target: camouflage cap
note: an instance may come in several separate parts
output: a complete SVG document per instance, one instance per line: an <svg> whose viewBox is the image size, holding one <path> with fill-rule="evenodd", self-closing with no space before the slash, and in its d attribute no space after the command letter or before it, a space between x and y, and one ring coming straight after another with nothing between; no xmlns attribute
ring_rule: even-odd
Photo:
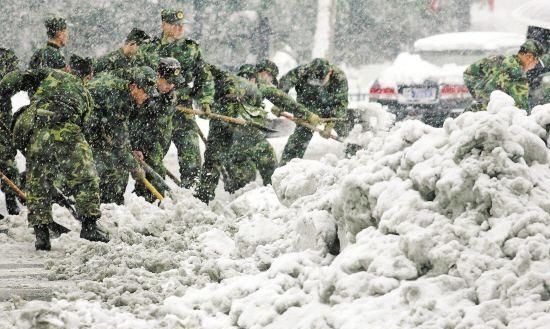
<svg viewBox="0 0 550 329"><path fill-rule="evenodd" d="M151 68L147 66L140 66L127 69L124 77L129 81L136 84L139 88L144 89L147 94L151 97L157 95L156 85L157 79L157 73Z"/></svg>
<svg viewBox="0 0 550 329"><path fill-rule="evenodd" d="M238 76L246 78L246 79L255 78L257 77L257 70L255 66L251 64L243 64L239 69L237 74Z"/></svg>
<svg viewBox="0 0 550 329"><path fill-rule="evenodd" d="M48 33L48 35L53 36L58 32L61 31L65 30L67 28L67 24L65 19L61 17L57 16L53 16L46 19L45 19L44 23Z"/></svg>
<svg viewBox="0 0 550 329"><path fill-rule="evenodd" d="M70 66L72 71L77 75L82 77L91 74L93 69L93 62L92 58L88 57L82 57L75 54L73 54L70 58Z"/></svg>
<svg viewBox="0 0 550 329"><path fill-rule="evenodd" d="M277 65L272 61L267 59L264 59L257 63L256 66L257 72L265 71L269 73L272 77L276 78L279 74L279 70Z"/></svg>
<svg viewBox="0 0 550 329"><path fill-rule="evenodd" d="M178 85L184 82L183 77L181 73L181 64L175 58L169 57L165 57L160 59L159 64L157 70L158 74L163 78L164 78L170 83Z"/></svg>
<svg viewBox="0 0 550 329"><path fill-rule="evenodd" d="M151 40L150 36L144 31L136 28L133 28L130 32L126 38L125 42L127 43L134 42L140 45L147 43Z"/></svg>
<svg viewBox="0 0 550 329"><path fill-rule="evenodd" d="M539 57L543 55L544 53L544 48L541 43L537 41L532 39L529 39L523 43L520 48L519 52L526 53L532 53L535 57Z"/></svg>
<svg viewBox="0 0 550 329"><path fill-rule="evenodd" d="M319 78L323 78L326 77L330 70L330 65L328 61L328 60L321 58L317 58L313 60L309 66L311 72Z"/></svg>
<svg viewBox="0 0 550 329"><path fill-rule="evenodd" d="M176 24L180 25L186 23L184 12L182 10L168 9L163 9L161 12L161 20L164 22L171 24Z"/></svg>

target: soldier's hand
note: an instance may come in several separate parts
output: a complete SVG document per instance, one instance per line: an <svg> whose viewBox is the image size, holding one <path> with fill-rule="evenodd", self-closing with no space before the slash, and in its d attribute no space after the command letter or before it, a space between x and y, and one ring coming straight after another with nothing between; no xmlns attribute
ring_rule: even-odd
<svg viewBox="0 0 550 329"><path fill-rule="evenodd" d="M131 153L133 153L134 157L141 161L144 161L144 156L142 152L143 151L135 150Z"/></svg>
<svg viewBox="0 0 550 329"><path fill-rule="evenodd" d="M318 115L314 113L310 113L308 116L308 120L307 120L311 125L316 126L320 124L321 123L321 119Z"/></svg>
<svg viewBox="0 0 550 329"><path fill-rule="evenodd" d="M131 171L132 177L137 181L142 181L146 178L144 169L141 167L137 167L132 170Z"/></svg>
<svg viewBox="0 0 550 329"><path fill-rule="evenodd" d="M210 104L209 104L206 103L201 105L201 109L204 114L199 116L201 117L199 118L205 119L209 119L209 115L212 114Z"/></svg>
<svg viewBox="0 0 550 329"><path fill-rule="evenodd" d="M202 104L201 107L202 111L206 114L209 115L213 112L211 112L211 108L210 104L204 103L206 104Z"/></svg>
<svg viewBox="0 0 550 329"><path fill-rule="evenodd" d="M275 116L279 117L283 111L278 107L277 106L273 106L271 110L271 111Z"/></svg>
<svg viewBox="0 0 550 329"><path fill-rule="evenodd" d="M324 129L321 133L320 131L320 135L324 138L328 139L331 138L332 134L332 130L334 126L334 123L326 123Z"/></svg>

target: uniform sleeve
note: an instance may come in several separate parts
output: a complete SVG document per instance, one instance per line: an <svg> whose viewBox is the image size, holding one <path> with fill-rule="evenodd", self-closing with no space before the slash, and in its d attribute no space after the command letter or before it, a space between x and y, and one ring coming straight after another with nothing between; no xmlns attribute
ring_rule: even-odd
<svg viewBox="0 0 550 329"><path fill-rule="evenodd" d="M283 92L288 93L297 83L299 79L300 66L290 71L281 78L279 83L279 87Z"/></svg>
<svg viewBox="0 0 550 329"><path fill-rule="evenodd" d="M508 58L502 62L502 67L496 75L496 84L498 89L503 91L510 95L514 99L516 106L527 111L529 108L529 83L518 62L513 62L512 58Z"/></svg>
<svg viewBox="0 0 550 329"><path fill-rule="evenodd" d="M345 75L342 71L338 70L333 70L334 74L331 78L335 80L330 91L331 97L329 104L332 111L332 115L335 115L337 117L341 117L346 114L346 110L348 106L348 84L347 79Z"/></svg>
<svg viewBox="0 0 550 329"><path fill-rule="evenodd" d="M82 119L82 126L85 126L88 121L89 121L92 114L92 112L94 108L94 102L92 97L88 90L85 89L84 95L83 96L85 99L86 108L83 110Z"/></svg>
<svg viewBox="0 0 550 329"><path fill-rule="evenodd" d="M31 59L29 66L32 69L44 68L63 69L66 67L65 59L61 53L61 52L52 48L47 47L42 49L41 49L36 52Z"/></svg>
<svg viewBox="0 0 550 329"><path fill-rule="evenodd" d="M195 62L195 66L193 76L194 85L193 88L193 95L198 99L201 104L212 104L214 99L215 87L214 80L210 71L208 67L202 58L202 54L200 50L197 45L197 50Z"/></svg>
<svg viewBox="0 0 550 329"><path fill-rule="evenodd" d="M516 106L522 109L527 110L529 109L529 86L527 81L513 81L509 86L506 92L515 100Z"/></svg>
<svg viewBox="0 0 550 329"><path fill-rule="evenodd" d="M29 63L29 68L32 69L36 69L42 67L43 60L42 57L43 57L42 54L43 50L42 49L38 49L40 50L35 51L31 58L30 62Z"/></svg>
<svg viewBox="0 0 550 329"><path fill-rule="evenodd" d="M94 61L93 70L95 74L102 72L107 71L111 69L111 59L109 55L105 55L105 56L100 57Z"/></svg>
<svg viewBox="0 0 550 329"><path fill-rule="evenodd" d="M476 98L476 93L477 87L476 89L477 82L479 79L479 66L478 62L472 64L465 70L463 74L463 78L465 85L468 89L473 98Z"/></svg>
<svg viewBox="0 0 550 329"><path fill-rule="evenodd" d="M12 110L11 97L18 92L22 90L29 91L31 90L26 86L25 81L30 79L25 79L25 74L31 74L29 73L23 73L20 71L13 71L6 75L0 82L0 117L2 120L2 122L9 126L12 116Z"/></svg>
<svg viewBox="0 0 550 329"><path fill-rule="evenodd" d="M277 88L267 84L260 84L259 87L260 91L263 95L263 97L267 99L276 106L282 110L291 113L297 117L304 118L308 118L311 112L306 109L303 105L297 102L293 99L285 92Z"/></svg>
<svg viewBox="0 0 550 329"><path fill-rule="evenodd" d="M136 66L149 66L155 70L157 69L160 58L156 51L153 43L146 43L139 47L135 57Z"/></svg>

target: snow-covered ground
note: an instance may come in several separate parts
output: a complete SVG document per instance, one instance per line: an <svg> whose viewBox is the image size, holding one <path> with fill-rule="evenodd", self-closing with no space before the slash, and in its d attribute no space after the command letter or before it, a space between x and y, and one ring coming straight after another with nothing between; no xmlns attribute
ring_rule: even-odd
<svg viewBox="0 0 550 329"><path fill-rule="evenodd" d="M259 187L253 183L236 194L207 206L193 198L190 191L178 190L158 208L129 193L125 206L102 205L102 224L112 232L112 241L106 244L86 242L78 238L78 226L64 209L55 207L55 218L77 231L53 241L53 251L43 254L50 280L66 280L75 284L58 291L53 301L13 301L0 304L0 328L465 328L545 328L550 321L550 214L550 177L548 144L550 117L550 106L538 107L530 117L513 106L512 98L495 91L488 112L466 113L436 129L413 120L392 124L392 117L376 106L369 106L365 133L359 125L351 136L366 148L350 160L330 153L319 160L295 160L275 172L273 186ZM32 236L22 216L9 216L10 236L0 235L0 244L31 243ZM337 250L337 240L341 249L337 257L328 252Z"/></svg>

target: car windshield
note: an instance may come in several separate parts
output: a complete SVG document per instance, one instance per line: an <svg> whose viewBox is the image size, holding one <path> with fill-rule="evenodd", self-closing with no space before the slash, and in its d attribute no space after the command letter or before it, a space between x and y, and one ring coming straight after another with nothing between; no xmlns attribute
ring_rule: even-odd
<svg viewBox="0 0 550 329"><path fill-rule="evenodd" d="M421 57L423 59L433 64L440 66L453 63L459 65L469 65L480 59L490 56L499 54L508 55L517 52L517 49L504 49L492 51L468 50L464 50L442 51L423 51L417 52Z"/></svg>

